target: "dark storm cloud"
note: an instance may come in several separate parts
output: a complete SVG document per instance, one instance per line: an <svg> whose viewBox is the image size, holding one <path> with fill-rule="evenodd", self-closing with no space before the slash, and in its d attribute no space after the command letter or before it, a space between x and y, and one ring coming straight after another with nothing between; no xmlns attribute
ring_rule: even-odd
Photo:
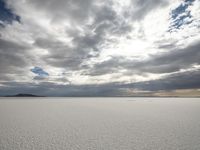
<svg viewBox="0 0 200 150"><path fill-rule="evenodd" d="M37 38L35 41L34 45L40 48L44 49L48 51L48 54L42 57L42 60L46 62L49 65L56 67L68 69L74 70L78 69L83 59L87 53L84 53L83 49L81 46L80 49L75 48L77 47L76 43L73 42L74 46L73 48L68 46L67 44L56 39L52 37L48 37L50 38Z"/></svg>
<svg viewBox="0 0 200 150"><path fill-rule="evenodd" d="M112 73L113 72L117 72L121 69L127 69L129 74L130 73L134 74L153 73L159 74L164 73L169 73L178 71L182 69L186 69L190 67L195 64L200 64L200 50L199 52L200 47L200 43L198 42L194 44L187 47L183 49L176 49L172 50L169 52L165 52L155 55L151 55L149 59L141 61L137 60L129 60L125 57L113 57L110 59L101 63L95 64L91 70L89 70L88 74L95 76Z"/></svg>
<svg viewBox="0 0 200 150"><path fill-rule="evenodd" d="M189 71L182 73L177 73L173 75L170 75L162 79L148 81L146 82L140 82L127 85L127 88L135 88L140 90L155 91L163 90L168 91L168 90L185 89L199 89L200 87L200 70L195 70L197 71Z"/></svg>
<svg viewBox="0 0 200 150"><path fill-rule="evenodd" d="M91 49L93 49L86 45L89 43L90 43L91 45L94 40L92 38L91 41L89 36L86 38L81 39L77 40L76 38L77 42L73 41L73 43L74 47L69 47L66 43L59 41L55 39L47 38L40 38L36 39L35 44L37 46L46 50L48 50L48 54L42 57L43 60L49 65L56 67L68 69L72 70L76 70L79 69L81 64L91 50Z"/></svg>
<svg viewBox="0 0 200 150"><path fill-rule="evenodd" d="M85 61L88 61L88 59L94 57L98 57L98 56L102 49L107 44L115 41L114 39L110 39L111 36L120 36L125 35L130 32L132 28L130 24L126 23L124 19L117 15L116 10L113 9L112 2L109 6L108 3L104 3L100 6L93 6L90 10L92 13L93 22L89 24L85 24L81 22L79 23L84 25L80 26L84 29L84 33L81 34L79 29L75 27L71 29L66 29L66 34L72 38L71 44L74 45L71 47L66 44L52 37L44 38L36 38L34 45L47 50L50 53L43 58L48 64L57 67L64 68L74 70L80 69L83 65ZM81 7L80 5L76 7Z"/></svg>
<svg viewBox="0 0 200 150"><path fill-rule="evenodd" d="M115 83L110 84L100 85L59 85L54 83L44 82L39 83L41 84L27 83L8 82L1 86L0 87L0 96L7 95L12 95L20 93L29 93L38 95L51 96L119 96L121 95L123 90L121 91L120 89L114 88Z"/></svg>
<svg viewBox="0 0 200 150"><path fill-rule="evenodd" d="M135 75L145 76L149 73L153 73L159 75L165 73L173 73L185 69L189 69L195 64L200 64L200 43L194 43L184 48L176 48L177 41L165 41L161 38L159 42L152 45L156 47L155 51L161 49L165 49L165 52L152 55L147 59L142 60L125 57L110 56L110 59L102 62L98 62L101 52L110 46L116 47L121 37L128 37L137 39L140 35L132 35L134 30L134 22L141 24L140 31L141 35L139 39L145 39L145 32L142 26L142 21L150 12L168 5L168 0L132 0L131 5L120 10L116 8L111 0L106 1L96 0L35 0L17 1L8 0L9 5L18 7L15 12L21 12L20 16L24 16L25 24L10 25L5 28L13 32L14 36L9 38L17 40L22 38L18 43L7 39L13 34L9 33L7 37L6 31L0 39L0 95L9 95L21 93L27 93L48 96L130 96L129 90L135 90L133 89L152 91L182 89L192 89L199 88L200 82L199 80L200 70L173 74L161 79L127 84L123 82L119 83L113 83L115 80L111 73L117 73L123 70L120 75L131 77ZM17 82L17 76L28 76L31 67L38 65L42 66L46 65L52 72L57 69L63 72L71 72L69 79L67 74L57 75L52 75L47 79L41 74L49 74L41 68L32 71L38 75L26 81ZM80 80L71 76L80 71L80 79L86 77L90 78L86 82L90 83L90 79L99 80L93 76L98 76L107 74L112 79L108 84L73 85L70 79ZM180 20L181 11L177 9L173 14L174 28L178 25L174 20ZM72 40L69 43L64 41L66 37ZM37 14L38 20L34 17L32 17ZM33 59L39 61L34 63ZM22 31L27 32L22 35ZM45 52L40 54L40 50ZM25 40L27 43L20 42ZM95 62L90 61L94 58ZM16 34L20 34L18 38ZM54 73L59 74L60 72ZM27 12L27 14L22 13Z"/></svg>
<svg viewBox="0 0 200 150"><path fill-rule="evenodd" d="M38 37L40 38L36 38L34 44L34 46L47 50L48 50L50 56L59 57L60 55L60 57L64 56L65 57L69 55L70 57L72 50L71 52L69 46L65 43L58 40L52 37L44 38Z"/></svg>
<svg viewBox="0 0 200 150"><path fill-rule="evenodd" d="M125 18L122 17L124 16L119 16L116 11L116 10L113 9L112 4L108 5L106 5L96 9L95 12L96 15L94 20L95 20L92 26L93 27L95 28L95 33L101 35L108 34L109 37L109 35L120 36L125 35L133 30L130 23L126 22Z"/></svg>
<svg viewBox="0 0 200 150"><path fill-rule="evenodd" d="M117 72L121 69L123 69L127 67L125 66L132 62L126 60L128 59L124 57L113 57L108 60L104 61L100 63L95 64L88 72L85 73L88 75L95 76L108 74L112 73Z"/></svg>
<svg viewBox="0 0 200 150"><path fill-rule="evenodd" d="M29 93L38 95L51 96L130 96L138 93L137 92L137 90L155 92L162 90L168 91L180 89L199 89L200 87L200 70L195 70L197 71L190 71L182 73L177 73L173 75L170 75L162 79L148 81L144 82L132 83L128 84L118 83L113 83L94 85L61 85L53 83L45 82L41 82L40 84L28 83L7 82L1 83L4 86L0 86L0 96L7 95L12 95L20 93ZM130 90L134 92L136 89L136 93L131 93L129 92Z"/></svg>
<svg viewBox="0 0 200 150"><path fill-rule="evenodd" d="M48 55L44 56L43 60L49 65L56 67L74 70L80 69L84 64L89 59L93 57L97 57L102 49L107 44L113 42L117 42L116 39L110 39L111 36L115 37L122 36L127 34L133 30L130 24L126 22L124 16L119 16L116 11L113 7L113 3L110 1L106 2L101 2L101 5L97 5L98 1L87 0L83 2L82 0L68 1L61 0L57 1L53 0L46 0L42 1L36 0L28 0L24 2L32 6L39 11L46 13L52 23L57 22L60 20L66 20L76 22L84 30L84 34L80 34L78 29L74 25L74 28L66 30L66 34L67 34L73 39L72 42L73 47L68 46L67 44L62 42L51 36L46 36L49 38L36 38L34 45L44 49L48 50ZM136 18L142 17L146 14L153 9L166 4L166 1L162 0L150 0L148 1L143 1L143 3L139 1L133 1L133 7L137 8L137 12L131 15L138 15ZM87 24L89 19L93 19L92 23Z"/></svg>
<svg viewBox="0 0 200 150"><path fill-rule="evenodd" d="M26 54L26 49L28 49L28 47L18 43L3 39L0 38L0 72L1 78L7 74L15 74L23 72L23 68L27 66L28 65L28 61L26 57L23 56Z"/></svg>
<svg viewBox="0 0 200 150"><path fill-rule="evenodd" d="M160 40L159 40L154 43L156 46L157 44L157 48L160 49L173 50L176 46L178 42L178 40L172 40L174 41L166 40L162 40L164 39Z"/></svg>

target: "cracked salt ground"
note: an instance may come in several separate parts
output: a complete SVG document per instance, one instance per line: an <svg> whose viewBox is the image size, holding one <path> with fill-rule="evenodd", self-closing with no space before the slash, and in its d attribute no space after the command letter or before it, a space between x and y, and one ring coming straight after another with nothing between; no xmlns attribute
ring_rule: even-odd
<svg viewBox="0 0 200 150"><path fill-rule="evenodd" d="M61 150L144 150L153 150L157 149L162 150L171 149L169 150L185 149L200 150L200 120L199 116L200 110L200 103L199 99L159 98L80 98L36 98L24 99L1 98L0 101L0 149L3 150L52 150L58 149Z"/></svg>

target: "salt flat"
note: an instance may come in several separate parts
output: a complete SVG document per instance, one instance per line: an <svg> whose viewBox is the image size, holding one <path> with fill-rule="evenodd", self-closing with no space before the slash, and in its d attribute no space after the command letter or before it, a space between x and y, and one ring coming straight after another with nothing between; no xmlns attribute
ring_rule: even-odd
<svg viewBox="0 0 200 150"><path fill-rule="evenodd" d="M184 98L17 98L0 98L0 150L80 150L200 150L200 99Z"/></svg>

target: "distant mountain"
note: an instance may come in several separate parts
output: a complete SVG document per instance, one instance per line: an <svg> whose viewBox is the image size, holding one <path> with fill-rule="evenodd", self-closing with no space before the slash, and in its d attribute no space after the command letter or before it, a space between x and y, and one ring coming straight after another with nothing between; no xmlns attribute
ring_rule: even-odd
<svg viewBox="0 0 200 150"><path fill-rule="evenodd" d="M12 95L8 95L4 97L45 97L43 96L35 95L31 94L27 94L19 93L20 94Z"/></svg>

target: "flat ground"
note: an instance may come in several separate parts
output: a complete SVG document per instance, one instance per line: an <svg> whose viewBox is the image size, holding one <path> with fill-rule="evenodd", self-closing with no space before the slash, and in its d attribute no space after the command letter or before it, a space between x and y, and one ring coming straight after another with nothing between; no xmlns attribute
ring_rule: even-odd
<svg viewBox="0 0 200 150"><path fill-rule="evenodd" d="M62 150L200 150L200 99L182 98L17 98L0 98L0 150L57 150L55 149Z"/></svg>

